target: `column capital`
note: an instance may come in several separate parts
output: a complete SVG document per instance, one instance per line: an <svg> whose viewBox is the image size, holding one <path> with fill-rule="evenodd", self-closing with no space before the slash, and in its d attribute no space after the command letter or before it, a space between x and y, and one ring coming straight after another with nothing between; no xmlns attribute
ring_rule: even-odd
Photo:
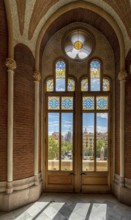
<svg viewBox="0 0 131 220"><path fill-rule="evenodd" d="M125 81L127 76L127 74L125 70L121 71L120 71L118 75L118 80L121 81Z"/></svg>
<svg viewBox="0 0 131 220"><path fill-rule="evenodd" d="M8 69L9 70L13 70L13 72L16 68L16 61L15 60L11 58L7 58L5 64Z"/></svg>
<svg viewBox="0 0 131 220"><path fill-rule="evenodd" d="M36 81L40 82L41 78L41 75L39 71L35 71L33 76L35 81Z"/></svg>

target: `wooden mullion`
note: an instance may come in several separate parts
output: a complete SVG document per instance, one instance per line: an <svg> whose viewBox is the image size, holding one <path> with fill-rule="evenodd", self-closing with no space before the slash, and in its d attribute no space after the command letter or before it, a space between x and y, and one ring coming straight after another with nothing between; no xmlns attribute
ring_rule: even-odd
<svg viewBox="0 0 131 220"><path fill-rule="evenodd" d="M96 120L96 113L97 115L96 110L96 95L94 98L94 110L95 108L94 115L94 170L96 173L96 143L97 137L96 139L97 133L96 127L97 129Z"/></svg>
<svg viewBox="0 0 131 220"><path fill-rule="evenodd" d="M61 112L59 112L59 171L61 171Z"/></svg>

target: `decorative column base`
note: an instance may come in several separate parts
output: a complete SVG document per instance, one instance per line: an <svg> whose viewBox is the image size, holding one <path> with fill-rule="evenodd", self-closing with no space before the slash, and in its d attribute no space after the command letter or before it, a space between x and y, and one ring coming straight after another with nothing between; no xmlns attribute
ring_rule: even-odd
<svg viewBox="0 0 131 220"><path fill-rule="evenodd" d="M40 197L42 190L42 182L41 175L40 173L37 177L37 179L35 176L24 179L18 180L4 184L3 185L3 189L1 193L0 194L0 211L9 211L20 207L24 205L26 205L32 202L35 202ZM36 178L37 180L37 185L36 182ZM1 186L3 184L1 183L0 183Z"/></svg>
<svg viewBox="0 0 131 220"><path fill-rule="evenodd" d="M131 205L131 179L123 178L122 179L119 175L115 174L114 176L113 187L113 192L116 197L117 197L119 201L125 204L130 205Z"/></svg>
<svg viewBox="0 0 131 220"><path fill-rule="evenodd" d="M13 182L7 182L6 191L7 194L11 194L13 191Z"/></svg>

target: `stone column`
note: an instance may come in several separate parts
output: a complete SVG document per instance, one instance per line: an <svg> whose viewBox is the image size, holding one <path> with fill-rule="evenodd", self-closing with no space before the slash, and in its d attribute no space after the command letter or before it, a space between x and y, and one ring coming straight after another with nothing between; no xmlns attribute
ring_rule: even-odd
<svg viewBox="0 0 131 220"><path fill-rule="evenodd" d="M41 76L39 72L37 71L34 72L35 86L35 113L34 130L34 171L35 181L35 185L39 184L38 183L38 177L39 171L38 167L39 159L39 123L40 119L39 114L39 103L40 105L39 100L40 90L39 86L40 87L39 83L40 85Z"/></svg>
<svg viewBox="0 0 131 220"><path fill-rule="evenodd" d="M120 81L120 185L123 186L124 186L124 179L125 175L124 170L125 170L124 157L124 146L125 142L124 138L125 128L124 130L125 118L125 87L126 77L127 75L125 71L121 71L118 76L118 78Z"/></svg>
<svg viewBox="0 0 131 220"><path fill-rule="evenodd" d="M8 133L7 150L7 193L9 193L13 192L12 181L13 183L13 107L14 89L14 71L16 68L16 64L15 60L11 59L12 58L7 58L6 63L6 65L8 69Z"/></svg>

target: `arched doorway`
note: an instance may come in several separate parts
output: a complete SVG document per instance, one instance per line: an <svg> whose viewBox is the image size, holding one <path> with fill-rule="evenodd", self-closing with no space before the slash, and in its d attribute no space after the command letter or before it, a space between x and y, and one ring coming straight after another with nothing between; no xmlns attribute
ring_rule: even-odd
<svg viewBox="0 0 131 220"><path fill-rule="evenodd" d="M53 191L98 192L106 192L110 191L111 166L110 168L112 147L110 143L112 138L112 131L111 117L113 113L111 109L111 95L112 87L111 78L113 78L114 64L113 55L110 61L113 62L112 63L108 71L106 71L106 66L109 62L108 58L109 54L113 53L107 40L94 28L79 23L79 26L86 28L86 32L91 31L95 36L96 45L91 54L90 57L81 62L77 60L70 60L64 53L62 45L64 41L63 36L68 33L68 28L72 30L72 27L64 28L58 33L51 38L45 49L43 56L43 60L46 60L43 64L44 86L43 109L44 113L44 136L45 142L44 146L45 160L44 166L45 176L45 191ZM52 53L58 52L58 54L52 54L49 63L45 58L51 53L51 45L55 45L52 49ZM105 45L100 47L97 44L100 40L100 35ZM55 43L60 36L61 40L56 47ZM108 55L105 55L105 48ZM74 75L73 73L75 69L76 73ZM100 49L102 55L99 54ZM75 26L78 27L78 22ZM73 70L71 75L71 69Z"/></svg>

